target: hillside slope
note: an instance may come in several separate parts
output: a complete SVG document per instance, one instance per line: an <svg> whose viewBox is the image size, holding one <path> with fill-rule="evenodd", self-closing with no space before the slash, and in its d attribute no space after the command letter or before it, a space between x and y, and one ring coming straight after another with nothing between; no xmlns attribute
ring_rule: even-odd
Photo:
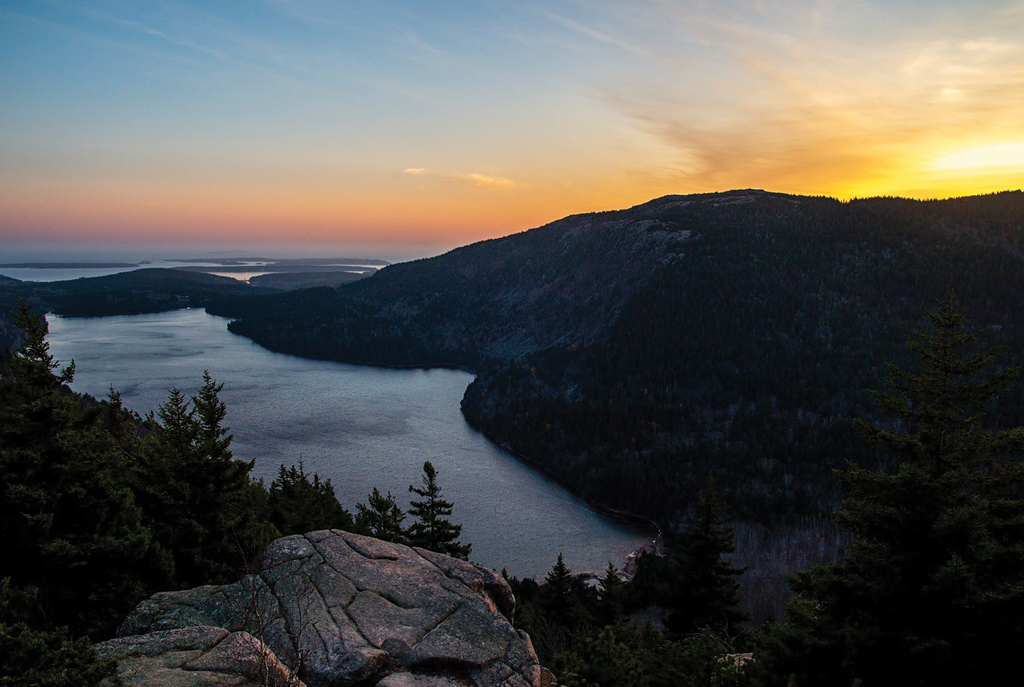
<svg viewBox="0 0 1024 687"><path fill-rule="evenodd" d="M16 303L21 298L38 309L63 315L84 317L162 312L187 307L201 307L211 298L231 295L246 296L257 290L235 279L197 272L159 268L146 268L104 276L47 282L19 281L0 282L0 304Z"/></svg>
<svg viewBox="0 0 1024 687"><path fill-rule="evenodd" d="M256 299L221 301L210 311L240 318L230 328L272 349L309 356L386 365L459 366L475 369L551 346L568 346L593 341L613 320L626 297L650 274L659 261L681 252L693 233L671 222L647 218L643 210L572 216L533 230L460 248L438 257L389 266L365 280L337 289L319 289Z"/></svg>
<svg viewBox="0 0 1024 687"><path fill-rule="evenodd" d="M1024 195L1018 192L944 201L877 199L849 202L749 191L666 197L623 211L575 216L520 234L468 246L435 258L391 266L353 285L274 296L216 301L211 310L239 318L230 328L273 349L310 356L389 365L460 365L480 373L462 403L467 419L497 441L543 467L597 503L670 521L680 516L712 469L741 516L763 522L828 512L837 500L831 470L847 460L878 462L850 430L849 417L874 414L867 389L884 387L884 363L903 360L906 334L921 324L922 309L954 287L975 323L992 327L990 341L1008 346L1008 362L1019 362L1024 340L1019 295L1024 287ZM1003 419L1021 422L1024 398L1020 391L1004 405Z"/></svg>

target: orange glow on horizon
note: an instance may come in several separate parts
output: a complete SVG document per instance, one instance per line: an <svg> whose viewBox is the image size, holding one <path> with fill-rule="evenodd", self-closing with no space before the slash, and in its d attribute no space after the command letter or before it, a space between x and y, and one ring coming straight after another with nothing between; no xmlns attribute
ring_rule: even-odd
<svg viewBox="0 0 1024 687"><path fill-rule="evenodd" d="M1024 32L1024 7L1018 2L945 4L941 12L877 0L854 3L573 2L451 5L439 22L437 9L404 2L402 13L371 3L357 10L329 3L268 3L250 9L185 0L173 3L52 4L23 2L0 23L0 241L87 241L337 243L458 245L529 229L572 214L630 207L661 196L753 188L842 199L888 194L927 200L1024 188Z"/></svg>
<svg viewBox="0 0 1024 687"><path fill-rule="evenodd" d="M835 179L788 179L788 189L739 177L732 185L709 187L688 180L673 186L671 180L623 178L588 187L579 184L504 190L500 193L450 188L362 190L352 193L323 188L244 186L161 185L69 182L57 193L42 184L8 183L0 195L0 235L21 240L44 237L72 239L218 241L393 243L440 243L460 245L536 227L572 214L626 208L663 195L714 192L753 187L802 195L826 195L843 200L881 195L898 195L919 199L946 198L1022 188L1024 160L1013 156L1024 155L1024 144L992 144L928 155L920 155L900 165L893 163L877 177L851 180L846 173Z"/></svg>

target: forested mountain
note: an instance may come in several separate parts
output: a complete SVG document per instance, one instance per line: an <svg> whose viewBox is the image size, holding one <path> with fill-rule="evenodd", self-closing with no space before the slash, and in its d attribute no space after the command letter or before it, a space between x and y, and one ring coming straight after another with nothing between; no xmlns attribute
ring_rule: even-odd
<svg viewBox="0 0 1024 687"><path fill-rule="evenodd" d="M1024 292L1024 194L1013 192L941 201L878 198L849 202L751 191L661 198L628 210L573 216L524 233L467 246L435 258L395 265L350 286L214 303L212 311L240 318L230 328L272 349L316 357L390 365L461 365L479 373L462 404L467 419L501 444L535 462L598 503L671 522L686 509L711 468L738 515L761 523L830 512L837 498L830 469L850 460L873 463L878 460L850 429L850 416L873 416L868 390L884 387L884 363L903 360L905 336L922 322L922 310L954 287L974 324L991 327L991 341L1007 346L1007 364L1018 362L1024 338L1018 294ZM1006 423L1024 420L1024 396L1018 388L1003 404Z"/></svg>
<svg viewBox="0 0 1024 687"><path fill-rule="evenodd" d="M173 268L145 268L98 277L87 277L57 281L23 281L0 275L0 351L11 351L16 344L10 314L21 299L41 311L50 311L61 315L85 317L150 313L204 306L213 299L228 296L246 296L258 293L279 292L321 286L336 286L357 281L386 263L377 259L340 261L313 259L274 260L262 258L220 260L221 265L194 265L186 260L184 266ZM261 269L274 270L250 278L247 282L209 272L214 271L242 273ZM10 267L42 266L59 267L61 263L24 263ZM96 266L133 268L133 264L96 263Z"/></svg>
<svg viewBox="0 0 1024 687"><path fill-rule="evenodd" d="M232 278L184 270L157 268L148 268L98 277L90 277L62 281L36 282L0 279L0 306L4 306L3 313L9 313L20 298L39 309L65 315L86 317L160 312L188 307L200 307L213 297L252 294L255 290L247 284Z"/></svg>
<svg viewBox="0 0 1024 687"><path fill-rule="evenodd" d="M538 229L457 249L439 257L388 266L369 278L338 289L318 289L250 300L224 300L208 311L240 318L230 328L272 349L310 356L387 365L454 366L482 369L489 364L553 346L565 347L593 341L605 330L628 295L651 274L660 260L679 253L691 238L686 228L648 217L642 211L573 216Z"/></svg>
<svg viewBox="0 0 1024 687"><path fill-rule="evenodd" d="M993 327L992 339L1008 345L1010 354L1024 350L1018 296L1024 281L1019 245L1024 202L1018 195L933 204L883 200L844 204L806 198L787 212L774 212L760 202L711 215L685 257L662 265L633 293L601 340L573 351L549 349L483 374L465 395L466 417L501 442L539 461L606 504L660 517L687 506L693 490L710 468L718 473L738 514L763 521L782 515L827 513L835 503L830 468L872 459L850 429L850 416L871 417L874 411L867 390L884 387L884 364L905 357L904 337L921 323L922 309L953 286L977 324ZM1019 390L1007 406L1018 424L1024 404Z"/></svg>

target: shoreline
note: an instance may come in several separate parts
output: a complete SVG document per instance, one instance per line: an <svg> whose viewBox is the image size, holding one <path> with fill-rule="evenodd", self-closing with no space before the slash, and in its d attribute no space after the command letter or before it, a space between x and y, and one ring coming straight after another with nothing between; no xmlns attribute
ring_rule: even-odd
<svg viewBox="0 0 1024 687"><path fill-rule="evenodd" d="M460 406L460 411L466 424L484 437L493 445L521 462L538 471L567 491L582 500L590 507L596 511L638 529L643 528L652 537L626 555L620 568L620 573L631 577L635 572L636 561L644 553L664 554L663 532L657 522L650 518L611 507L605 504L590 499L585 492L571 487L544 466L499 442L468 420ZM271 347L250 336L233 331L226 327L229 333L245 338L268 350L301 358L378 368L400 370L420 370L441 369L462 371L477 376L477 371L460 365L444 364L397 365L300 354ZM598 576L604 571L580 573ZM233 322L233 318L215 315Z"/></svg>
<svg viewBox="0 0 1024 687"><path fill-rule="evenodd" d="M578 499L574 508L586 508L590 512L581 511L575 516L576 520L593 518L595 514L606 523L603 527L609 527L621 533L612 538L618 542L603 552L591 563L584 566L596 576L603 574L609 560L617 563L617 568L627 574L632 573L635 560L645 551L657 550L661 532L658 524L652 519L612 507L589 498L584 491L571 488L546 468L525 455L510 450L467 419L460 407L459 419L451 412L449 422L466 422L465 429L476 435L492 448L511 458L541 479L547 478L552 488L572 495ZM285 353L259 343L250 337L228 330L226 326L227 318L212 316L214 328L258 344L259 349L276 353ZM341 362L348 365L358 365L364 369L385 368L399 370L441 368L437 365L425 366L369 365L327 358L333 362ZM465 394L465 389L472 381L475 372L452 364L441 369L467 371L471 377L461 384L453 385L452 392ZM194 308L182 307L168 308L168 311L200 311L209 314L202 306ZM314 356L287 354L297 359L325 360ZM451 406L459 402L460 396L456 395L444 405ZM82 319L63 314L55 317L71 320ZM535 573L542 577L545 565ZM583 541L584 548L594 548Z"/></svg>
<svg viewBox="0 0 1024 687"><path fill-rule="evenodd" d="M548 469L529 458L512 450L506 445L496 442L493 438L466 419L467 424L493 444L518 460L539 471L570 493L582 499L585 503L596 511L634 526L642 525L653 529L654 538L645 542L625 556L619 569L619 574L630 580L635 573L637 561L643 554L650 553L657 555L664 555L666 551L662 532L659 525L652 519L608 506L591 500L585 494L572 488L559 479ZM578 574L595 579L600 578L604 571L584 571Z"/></svg>
<svg viewBox="0 0 1024 687"><path fill-rule="evenodd" d="M465 412L463 417L468 425L483 436L494 445L523 463L542 473L570 493L583 500L588 506L601 513L636 526L641 525L652 529L659 541L662 537L662 532L657 522L647 517L614 508L592 500L582 491L577 490L568 485L543 465L513 450L506 445L496 441L484 431L465 418Z"/></svg>

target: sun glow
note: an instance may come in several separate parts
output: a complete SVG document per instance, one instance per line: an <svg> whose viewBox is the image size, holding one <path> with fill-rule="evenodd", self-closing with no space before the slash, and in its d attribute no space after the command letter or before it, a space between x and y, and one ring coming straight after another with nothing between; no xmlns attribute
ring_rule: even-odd
<svg viewBox="0 0 1024 687"><path fill-rule="evenodd" d="M0 18L0 241L101 237L124 240L392 241L454 245L523 230L574 213L627 207L661 195L750 188L843 198L888 195L937 198L1024 187L1024 43L1020 0L956 4L933 16L907 3L731 3L550 0L540 12L531 3L455 3L442 20L413 1L397 0L401 13L371 4L351 14L338 3L261 3L260 10L184 0L173 3L7 3Z"/></svg>
<svg viewBox="0 0 1024 687"><path fill-rule="evenodd" d="M1024 141L1002 141L964 148L945 153L934 159L929 169L935 171L982 172L1009 170L1019 170L1024 171Z"/></svg>

